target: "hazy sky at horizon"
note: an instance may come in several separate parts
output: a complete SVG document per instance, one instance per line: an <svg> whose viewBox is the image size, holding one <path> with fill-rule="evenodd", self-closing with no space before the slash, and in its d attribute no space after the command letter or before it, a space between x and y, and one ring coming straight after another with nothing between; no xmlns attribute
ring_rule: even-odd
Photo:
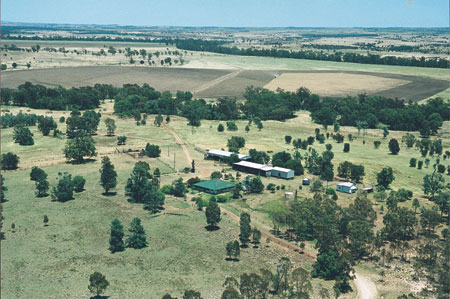
<svg viewBox="0 0 450 299"><path fill-rule="evenodd" d="M120 1L116 0L37 0L1 0L1 17L3 21L47 23L137 25L154 26L208 26L231 27L285 27L289 26L302 27L449 27L449 0L306 0L161 0L157 1L149 0Z"/></svg>

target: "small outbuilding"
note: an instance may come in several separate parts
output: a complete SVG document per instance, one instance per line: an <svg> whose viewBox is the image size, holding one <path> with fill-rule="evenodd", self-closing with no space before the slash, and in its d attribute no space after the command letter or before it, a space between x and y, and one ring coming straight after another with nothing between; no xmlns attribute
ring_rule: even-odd
<svg viewBox="0 0 450 299"><path fill-rule="evenodd" d="M303 178L302 183L302 185L307 186L311 185L310 184L310 179L308 178Z"/></svg>
<svg viewBox="0 0 450 299"><path fill-rule="evenodd" d="M196 189L200 191L216 195L217 194L224 193L229 191L236 185L233 183L224 181L217 179L213 179L211 180L203 181L195 184L192 186Z"/></svg>
<svg viewBox="0 0 450 299"><path fill-rule="evenodd" d="M364 186L363 191L366 191L368 193L372 193L373 191L373 187L365 187Z"/></svg>
<svg viewBox="0 0 450 299"><path fill-rule="evenodd" d="M351 194L356 192L358 188L356 187L358 186L350 182L345 182L337 184L336 190L342 192Z"/></svg>
<svg viewBox="0 0 450 299"><path fill-rule="evenodd" d="M280 167L273 167L271 171L271 176L274 177L282 178L287 179L293 179L294 177L294 170L289 169Z"/></svg>

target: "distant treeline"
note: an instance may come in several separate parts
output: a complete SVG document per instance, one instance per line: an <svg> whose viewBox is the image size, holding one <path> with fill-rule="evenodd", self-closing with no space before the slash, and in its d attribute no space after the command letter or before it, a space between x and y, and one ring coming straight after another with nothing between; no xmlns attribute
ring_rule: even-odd
<svg viewBox="0 0 450 299"><path fill-rule="evenodd" d="M24 36L22 35L12 36L9 34L2 32L1 36L3 40L23 40L40 41L38 40L47 41L92 41L115 42L127 42L164 43L167 45L172 41L169 39L158 39L146 37L135 38L133 37L123 37L115 36L117 37L103 36L73 36L75 35L68 36L54 35L46 36L48 35L40 36L35 35L31 36Z"/></svg>
<svg viewBox="0 0 450 299"><path fill-rule="evenodd" d="M118 90L111 85L97 84L93 87L87 86L85 87L66 89L60 86L56 88L49 88L42 85L35 85L29 82L27 82L17 87L17 89L3 88L1 89L2 101L2 105L8 105L21 106L39 109L62 110L70 110L77 109L82 110L98 108L101 100L115 97Z"/></svg>
<svg viewBox="0 0 450 299"><path fill-rule="evenodd" d="M442 98L431 99L426 104L420 105L411 102L407 104L402 100L385 98L378 96L369 97L362 95L356 97L334 98L321 98L317 95L311 94L307 88L301 88L294 92L280 90L276 92L257 87L247 87L243 96L247 100L240 104L236 99L221 98L215 103L208 103L203 99L194 99L191 92L178 91L174 97L169 91L161 93L148 85L126 84L119 88L108 85L97 84L93 87L86 87L67 89L61 87L49 88L27 82L16 89L2 88L3 103L13 105L56 110L77 109L91 109L99 107L101 100L115 98L114 112L122 117L133 117L137 120L141 119L142 114L179 115L187 118L190 124L198 126L202 120L229 120L246 119L277 120L282 121L295 117L295 111L304 110L310 111L313 121L324 126L332 125L336 122L342 126L354 126L362 128L375 128L385 124L390 130L421 131L422 135L434 134L442 125L444 119L449 119L449 108Z"/></svg>
<svg viewBox="0 0 450 299"><path fill-rule="evenodd" d="M315 51L297 51L278 49L256 49L254 48L240 49L236 47L227 47L223 46L224 42L210 41L195 39L187 39L185 40L175 40L176 47L183 50L198 51L204 51L231 55L254 56L302 59L345 62L368 64L389 65L424 67L439 68L450 68L450 62L444 58L429 58L421 57L419 60L414 57L404 57L386 56L382 57L376 54L370 54L364 55L356 53L347 53L337 52L327 53Z"/></svg>

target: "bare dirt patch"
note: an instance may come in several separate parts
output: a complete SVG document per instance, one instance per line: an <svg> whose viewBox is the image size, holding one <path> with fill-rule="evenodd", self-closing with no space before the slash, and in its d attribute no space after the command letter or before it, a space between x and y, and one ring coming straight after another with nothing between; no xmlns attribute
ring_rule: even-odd
<svg viewBox="0 0 450 299"><path fill-rule="evenodd" d="M362 93L372 93L400 86L411 82L405 80L389 78L386 78L374 75L364 75L345 73L283 73L264 86L267 88L273 90L280 88L289 91L294 91L301 87L306 87L313 93L325 96L344 96L349 94Z"/></svg>

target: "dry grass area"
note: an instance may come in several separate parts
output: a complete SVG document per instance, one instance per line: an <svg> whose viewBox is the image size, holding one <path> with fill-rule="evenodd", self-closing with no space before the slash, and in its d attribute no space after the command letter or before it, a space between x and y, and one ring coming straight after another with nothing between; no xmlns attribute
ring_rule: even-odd
<svg viewBox="0 0 450 299"><path fill-rule="evenodd" d="M369 75L342 73L283 73L278 77L269 82L264 87L273 90L280 88L289 91L295 91L301 86L308 88L313 93L325 96L338 96L353 95L361 93L372 93L396 87L409 83L411 81Z"/></svg>

